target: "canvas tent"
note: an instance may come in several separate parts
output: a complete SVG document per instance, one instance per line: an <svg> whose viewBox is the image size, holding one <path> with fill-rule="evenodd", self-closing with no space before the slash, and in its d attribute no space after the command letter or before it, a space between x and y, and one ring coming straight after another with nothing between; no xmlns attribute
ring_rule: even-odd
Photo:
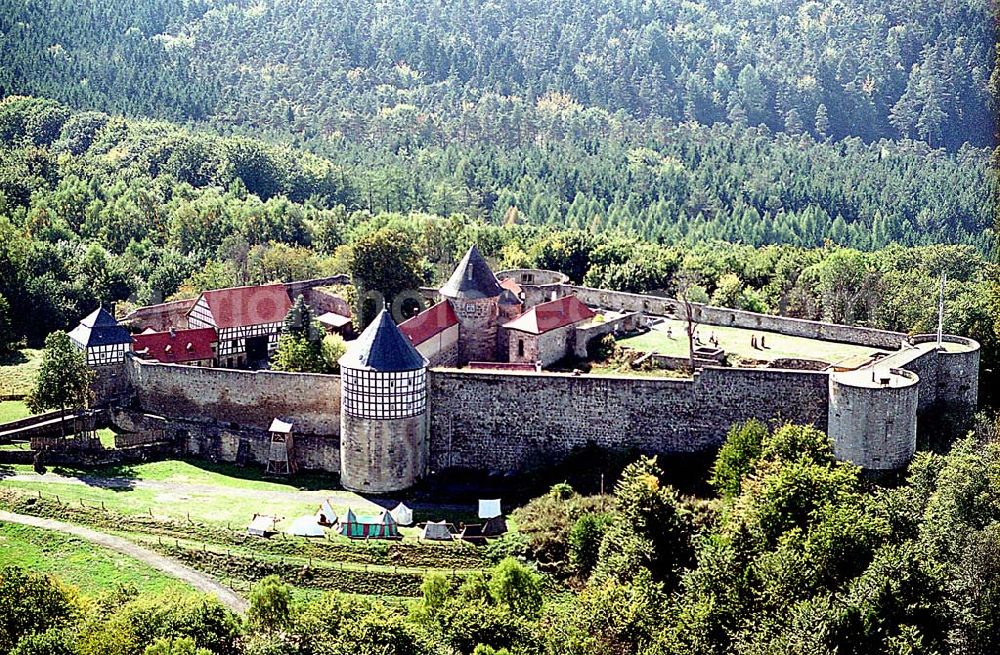
<svg viewBox="0 0 1000 655"><path fill-rule="evenodd" d="M461 540L473 543L485 543L486 540L482 533L482 524L471 524L469 525L463 525L459 537Z"/></svg>
<svg viewBox="0 0 1000 655"><path fill-rule="evenodd" d="M328 499L322 502L320 507L317 511L315 516L316 522L323 526L332 526L337 523L338 517L336 513L333 509Z"/></svg>
<svg viewBox="0 0 1000 655"><path fill-rule="evenodd" d="M439 541L452 541L454 537L449 525L443 520L438 522L428 521L424 527L421 535L421 539Z"/></svg>
<svg viewBox="0 0 1000 655"><path fill-rule="evenodd" d="M308 537L324 537L325 535L323 528L317 521L316 517L308 515L296 518L286 531L289 535Z"/></svg>
<svg viewBox="0 0 1000 655"><path fill-rule="evenodd" d="M254 514L253 518L247 529L247 534L253 536L258 536L265 537L276 532L275 526L276 518L271 516Z"/></svg>
<svg viewBox="0 0 1000 655"><path fill-rule="evenodd" d="M492 537L499 536L507 532L507 527L506 522L503 516L496 516L486 521L482 528L482 534L486 537Z"/></svg>
<svg viewBox="0 0 1000 655"><path fill-rule="evenodd" d="M346 515L340 522L339 532L344 536L354 539L374 538L397 539L401 537L396 523L389 512L384 510L376 517L358 516L349 508Z"/></svg>
<svg viewBox="0 0 1000 655"><path fill-rule="evenodd" d="M390 512L397 524L405 526L411 525L413 522L413 513L411 509L401 502Z"/></svg>
<svg viewBox="0 0 1000 655"><path fill-rule="evenodd" d="M488 519L502 515L501 504L501 499L481 499L477 502L479 503L478 516L481 519Z"/></svg>

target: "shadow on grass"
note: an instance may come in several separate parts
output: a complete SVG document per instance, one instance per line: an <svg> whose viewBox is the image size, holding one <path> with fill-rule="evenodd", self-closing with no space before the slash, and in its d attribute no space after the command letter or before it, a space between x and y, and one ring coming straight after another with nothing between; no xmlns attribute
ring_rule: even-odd
<svg viewBox="0 0 1000 655"><path fill-rule="evenodd" d="M12 352L0 354L0 366L15 366L26 363L30 360L25 354L18 350Z"/></svg>
<svg viewBox="0 0 1000 655"><path fill-rule="evenodd" d="M287 476L268 474L263 470L263 465L257 464L252 464L245 466L239 466L235 464L214 462L203 460L177 458L176 461L181 461L204 471L242 480L283 484L301 491L336 490L341 489L338 475L330 473L309 472L302 472Z"/></svg>
<svg viewBox="0 0 1000 655"><path fill-rule="evenodd" d="M509 475L487 475L481 472L459 469L450 469L434 474L400 496L413 506L447 504L466 507L475 513L478 499L501 498L505 513L549 491L554 484L567 482L580 494L589 495L601 493L611 494L623 469L642 455L637 451L609 451L590 444L572 452L561 462ZM714 497L714 491L707 481L716 454L713 450L699 453L658 455L657 461L664 473L664 480L683 494L703 498ZM378 498L368 499L385 506Z"/></svg>
<svg viewBox="0 0 1000 655"><path fill-rule="evenodd" d="M115 491L130 491L134 489L138 476L132 465L120 464L113 465L101 465L90 467L84 467L60 465L49 467L49 471L61 476L78 480L91 487Z"/></svg>

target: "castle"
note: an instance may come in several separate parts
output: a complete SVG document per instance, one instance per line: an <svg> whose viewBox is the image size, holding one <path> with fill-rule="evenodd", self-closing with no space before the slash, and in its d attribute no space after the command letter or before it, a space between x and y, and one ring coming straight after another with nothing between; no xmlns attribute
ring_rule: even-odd
<svg viewBox="0 0 1000 655"><path fill-rule="evenodd" d="M784 359L744 366L724 366L714 359L700 359L698 369L687 377L560 373L541 370L567 356L585 357L594 340L681 316L677 300L572 285L560 272L522 269L494 273L474 246L442 288L424 290L432 306L398 325L385 310L349 346L338 376L219 368L220 358L258 356L271 345L271 332L248 330L247 321L272 326L279 311L264 308L286 304L272 289L257 298L252 291L239 292L243 303L202 319L218 332L212 366L185 365L121 348L126 331L106 315L87 318L101 325L103 347L77 338L98 373L95 389L129 443L164 442L180 454L264 466L277 459L289 470L301 468L338 472L344 487L377 494L405 489L430 473L456 467L505 474L554 462L589 444L609 449L660 453L705 451L719 446L732 423L749 419L813 424L829 433L838 457L872 470L905 466L915 451L918 422L943 411L961 420L976 410L980 346L968 338L946 335L907 335L695 304L692 319L702 326L865 346L866 357L853 363ZM182 338L173 349L191 350L192 363L205 364L210 349ZM283 434L270 434L267 426L282 418ZM221 329L233 330L227 348L223 353ZM148 332L146 341L170 341ZM90 357L90 348L104 347L100 356ZM201 322L186 329L208 330ZM204 305L199 298L187 311Z"/></svg>

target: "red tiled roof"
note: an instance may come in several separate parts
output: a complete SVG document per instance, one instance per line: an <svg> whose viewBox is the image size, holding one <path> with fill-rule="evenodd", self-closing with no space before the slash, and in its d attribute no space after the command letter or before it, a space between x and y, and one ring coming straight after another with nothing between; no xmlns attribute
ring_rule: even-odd
<svg viewBox="0 0 1000 655"><path fill-rule="evenodd" d="M135 351L139 354L145 354L158 361L165 363L174 363L213 359L215 355L211 345L218 340L214 327L163 332L142 333L133 337Z"/></svg>
<svg viewBox="0 0 1000 655"><path fill-rule="evenodd" d="M503 327L533 334L543 334L552 330L570 325L593 317L596 314L573 294L565 297L536 305L526 312Z"/></svg>
<svg viewBox="0 0 1000 655"><path fill-rule="evenodd" d="M207 303L218 328L230 328L282 322L292 305L283 283L259 286L241 287L208 291L202 294Z"/></svg>
<svg viewBox="0 0 1000 655"><path fill-rule="evenodd" d="M516 295L520 296L522 289L520 285L512 277L508 277L500 281L500 286L511 291Z"/></svg>
<svg viewBox="0 0 1000 655"><path fill-rule="evenodd" d="M448 301L442 301L421 313L399 324L399 329L410 341L414 345L418 345L448 328L458 324L458 319Z"/></svg>

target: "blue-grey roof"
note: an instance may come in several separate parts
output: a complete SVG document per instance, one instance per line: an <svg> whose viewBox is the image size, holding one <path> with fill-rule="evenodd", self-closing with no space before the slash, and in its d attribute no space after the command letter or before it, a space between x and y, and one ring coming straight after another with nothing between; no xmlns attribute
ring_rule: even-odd
<svg viewBox="0 0 1000 655"><path fill-rule="evenodd" d="M87 348L117 344L132 344L132 337L128 330L119 324L103 307L100 307L83 319L78 326L69 333L70 338L80 347Z"/></svg>
<svg viewBox="0 0 1000 655"><path fill-rule="evenodd" d="M500 296L503 290L496 277L486 261L479 252L477 247L473 245L466 254L457 267L448 281L438 290L445 297L470 299L491 298Z"/></svg>
<svg viewBox="0 0 1000 655"><path fill-rule="evenodd" d="M348 343L347 353L338 361L342 368L371 370L382 372L392 372L416 370L427 366L427 361L401 332L387 311L383 309L379 314L357 339Z"/></svg>
<svg viewBox="0 0 1000 655"><path fill-rule="evenodd" d="M508 289L504 289L498 301L499 305L519 305L523 303L513 292Z"/></svg>

